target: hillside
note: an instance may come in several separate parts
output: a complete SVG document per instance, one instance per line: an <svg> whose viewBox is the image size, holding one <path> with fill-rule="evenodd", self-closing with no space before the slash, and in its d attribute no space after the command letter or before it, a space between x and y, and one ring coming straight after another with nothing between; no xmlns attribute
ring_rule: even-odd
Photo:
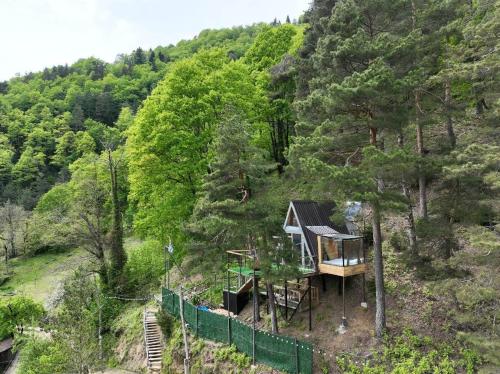
<svg viewBox="0 0 500 374"><path fill-rule="evenodd" d="M267 373L276 369L306 373L378 374L435 373L497 373L500 367L500 255L499 60L500 5L498 1L466 1L314 0L298 24L287 22L202 31L196 38L146 51L139 48L109 64L93 58L12 79L0 85L0 249L2 259L0 295L0 338L12 336L20 348L20 370L24 373L86 373L111 369L145 371L143 311L147 308L161 308L157 316L164 336L163 373L178 373L188 364L192 373ZM23 326L51 328L50 337L24 335ZM185 325L180 324L181 308L186 307Z"/></svg>

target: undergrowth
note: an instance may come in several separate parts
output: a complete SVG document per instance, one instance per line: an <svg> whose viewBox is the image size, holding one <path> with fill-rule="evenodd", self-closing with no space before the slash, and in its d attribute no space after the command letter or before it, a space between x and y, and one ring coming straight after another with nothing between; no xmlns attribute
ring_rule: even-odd
<svg viewBox="0 0 500 374"><path fill-rule="evenodd" d="M406 329L401 335L393 338L385 338L383 348L379 351L373 352L372 358L361 364L357 362L354 357L348 354L342 354L335 359L340 371L345 374L426 374L430 373L437 374L452 374L461 371L472 374L481 361L477 353L467 348L461 347L457 344L453 345L435 342L429 337L416 335L410 329Z"/></svg>

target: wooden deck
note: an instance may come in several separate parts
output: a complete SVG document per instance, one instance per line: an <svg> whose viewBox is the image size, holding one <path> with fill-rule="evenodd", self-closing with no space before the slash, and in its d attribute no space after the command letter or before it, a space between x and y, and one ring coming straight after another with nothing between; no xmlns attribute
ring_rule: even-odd
<svg viewBox="0 0 500 374"><path fill-rule="evenodd" d="M366 273L367 269L367 264L365 263L356 265L344 266L340 266L325 264L318 264L319 270L320 274L321 273L334 275L342 277L347 277L359 274Z"/></svg>

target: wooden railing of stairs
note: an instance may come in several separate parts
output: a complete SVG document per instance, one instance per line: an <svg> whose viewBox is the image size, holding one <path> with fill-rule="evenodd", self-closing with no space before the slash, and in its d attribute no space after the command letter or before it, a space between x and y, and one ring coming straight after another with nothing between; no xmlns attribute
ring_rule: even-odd
<svg viewBox="0 0 500 374"><path fill-rule="evenodd" d="M162 368L163 337L156 317L156 310L146 309L144 311L144 334L147 365L148 372L153 373L160 373Z"/></svg>
<svg viewBox="0 0 500 374"><path fill-rule="evenodd" d="M310 290L306 286L293 282L288 282L288 287L286 291L284 287L276 285L273 286L276 304L280 307L290 309L292 314L286 313L288 322L292 319L297 312L302 312L308 310L308 304L303 302L308 296ZM317 287L310 287L312 302L315 305L319 303L319 291ZM260 290L260 294L267 297L267 290Z"/></svg>

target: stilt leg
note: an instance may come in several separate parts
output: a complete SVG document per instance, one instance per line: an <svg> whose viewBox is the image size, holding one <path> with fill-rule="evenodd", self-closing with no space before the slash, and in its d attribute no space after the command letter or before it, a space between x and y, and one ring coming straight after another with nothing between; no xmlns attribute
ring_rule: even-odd
<svg viewBox="0 0 500 374"><path fill-rule="evenodd" d="M309 331L312 331L312 302L311 281L311 277L308 277L308 289L309 307Z"/></svg>
<svg viewBox="0 0 500 374"><path fill-rule="evenodd" d="M366 308L367 308L366 293L366 286L365 273L362 273L362 295L363 299L362 300L361 307Z"/></svg>
<svg viewBox="0 0 500 374"><path fill-rule="evenodd" d="M342 324L345 328L347 325L347 321L345 313L345 277L342 277L342 292L343 310Z"/></svg>
<svg viewBox="0 0 500 374"><path fill-rule="evenodd" d="M284 295L285 301L284 299L285 307L285 319L288 320L288 294L287 281L285 281L284 286Z"/></svg>

